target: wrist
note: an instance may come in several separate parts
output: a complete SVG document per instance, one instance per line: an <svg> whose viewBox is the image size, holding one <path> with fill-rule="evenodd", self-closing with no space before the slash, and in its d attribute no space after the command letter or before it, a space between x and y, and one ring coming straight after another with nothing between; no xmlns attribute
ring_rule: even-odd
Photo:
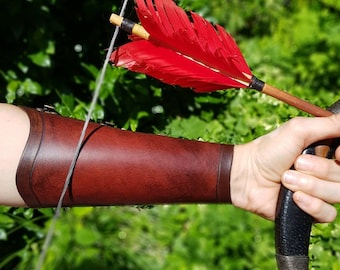
<svg viewBox="0 0 340 270"><path fill-rule="evenodd" d="M257 185L258 181L258 174L257 169L256 162L254 162L254 157L253 153L256 153L256 141L242 145L238 145L234 147L234 154L230 180L231 200L234 206L249 211L254 212L257 207L256 203L259 198L256 196L259 196L258 192L259 188Z"/></svg>
<svg viewBox="0 0 340 270"><path fill-rule="evenodd" d="M246 185L246 180L248 172L246 168L248 163L247 157L248 156L244 155L245 151L245 145L235 145L234 150L233 163L231 168L230 183L231 200L233 205L237 207L242 208L247 204L246 191L247 190Z"/></svg>

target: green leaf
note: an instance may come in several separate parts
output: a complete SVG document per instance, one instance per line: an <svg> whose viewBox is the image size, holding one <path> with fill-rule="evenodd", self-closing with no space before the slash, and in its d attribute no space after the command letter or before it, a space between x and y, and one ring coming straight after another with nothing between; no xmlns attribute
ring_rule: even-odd
<svg viewBox="0 0 340 270"><path fill-rule="evenodd" d="M6 241L8 239L7 234L5 229L0 228L0 241Z"/></svg>
<svg viewBox="0 0 340 270"><path fill-rule="evenodd" d="M41 52L41 51L36 53L28 56L31 60L32 62L38 66L43 67L49 67L51 66L51 62L50 55L45 52Z"/></svg>
<svg viewBox="0 0 340 270"><path fill-rule="evenodd" d="M92 229L84 227L77 227L75 234L75 239L78 244L83 245L93 245L100 240L100 234L99 234L95 231Z"/></svg>
<svg viewBox="0 0 340 270"><path fill-rule="evenodd" d="M29 78L28 78L24 80L24 81L21 85L20 90L19 88L20 95L22 95L28 93L36 95L42 95L43 92L42 89L41 85L37 82L36 82Z"/></svg>
<svg viewBox="0 0 340 270"><path fill-rule="evenodd" d="M9 216L4 214L0 214L0 227L10 227L14 224L14 220L10 217Z"/></svg>

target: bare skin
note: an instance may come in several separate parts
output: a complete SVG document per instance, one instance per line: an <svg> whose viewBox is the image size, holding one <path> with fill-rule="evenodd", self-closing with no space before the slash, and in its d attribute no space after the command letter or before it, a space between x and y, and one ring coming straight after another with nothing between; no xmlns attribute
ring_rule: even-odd
<svg viewBox="0 0 340 270"><path fill-rule="evenodd" d="M233 204L238 207L258 214L270 220L274 219L276 203L281 182L289 189L295 191L293 198L299 207L312 216L319 222L330 222L334 220L337 213L332 204L340 202L340 167L337 161L310 155L300 155L302 151L311 144L320 140L340 136L340 114L328 117L322 118L296 118L289 121L276 130L245 145L236 146L232 170L231 185L231 193ZM336 159L340 161L340 152L339 147L336 152ZM290 170L293 164L297 171Z"/></svg>
<svg viewBox="0 0 340 270"><path fill-rule="evenodd" d="M1 184L0 193L0 204L4 204L14 206L25 206L24 202L17 190L15 181L17 168L29 134L29 121L28 117L20 108L5 104L0 104L0 146L0 186Z"/></svg>

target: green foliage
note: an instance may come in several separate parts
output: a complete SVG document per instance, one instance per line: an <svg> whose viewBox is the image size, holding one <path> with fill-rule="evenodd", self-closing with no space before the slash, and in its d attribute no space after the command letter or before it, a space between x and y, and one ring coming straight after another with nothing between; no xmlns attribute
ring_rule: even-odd
<svg viewBox="0 0 340 270"><path fill-rule="evenodd" d="M335 270L340 269L340 248L338 239L340 232L339 222L338 220L333 224L320 224L316 225L313 229L312 243L310 248L313 255L312 260L312 265L317 269L331 269Z"/></svg>
<svg viewBox="0 0 340 270"><path fill-rule="evenodd" d="M93 207L66 209L57 225L55 238L47 255L44 269L242 269L275 269L273 224L231 206L219 205L174 205L149 208L123 207ZM121 1L12 0L4 2L0 11L1 55L0 68L0 101L41 108L44 104L53 105L61 115L84 119L112 33L112 27L107 20L112 10L118 10ZM323 107L330 105L338 98L340 31L338 20L340 9L338 2L329 0L314 1L230 0L193 1L183 0L178 3L187 9L192 9L214 22L221 24L233 34L250 66L259 78ZM169 136L223 143L244 143L271 131L290 118L306 114L252 90L231 90L199 95L189 90L165 85L148 77L109 67L93 117L94 121L108 121L119 127L137 131L165 134ZM38 210L0 207L0 269L32 269L36 263L53 209ZM339 243L339 220L329 225L318 225L313 228L312 265L314 269L340 269Z"/></svg>
<svg viewBox="0 0 340 270"><path fill-rule="evenodd" d="M272 223L229 206L219 205L183 205L181 206L156 206L150 209L139 209L135 207L97 208L91 207L70 209L63 213L62 222L58 223L53 243L47 256L46 263L47 269L111 269L112 265L116 269L252 269L273 268L275 264L274 259L273 239L269 236L272 232ZM32 260L29 265L34 262L35 258L29 258Z"/></svg>

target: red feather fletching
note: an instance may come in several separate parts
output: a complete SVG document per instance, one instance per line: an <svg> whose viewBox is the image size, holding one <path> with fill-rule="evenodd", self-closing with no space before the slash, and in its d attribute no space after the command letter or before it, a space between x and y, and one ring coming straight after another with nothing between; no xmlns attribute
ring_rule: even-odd
<svg viewBox="0 0 340 270"><path fill-rule="evenodd" d="M215 27L203 18L192 11L189 16L171 0L136 0L138 16L142 25L150 35L149 41L137 39L120 47L111 56L111 61L117 66L121 66L133 71L143 73L156 78L168 84L184 87L190 87L199 92L204 92L232 88L245 88L249 86L252 74L237 45L232 37L219 24Z"/></svg>

